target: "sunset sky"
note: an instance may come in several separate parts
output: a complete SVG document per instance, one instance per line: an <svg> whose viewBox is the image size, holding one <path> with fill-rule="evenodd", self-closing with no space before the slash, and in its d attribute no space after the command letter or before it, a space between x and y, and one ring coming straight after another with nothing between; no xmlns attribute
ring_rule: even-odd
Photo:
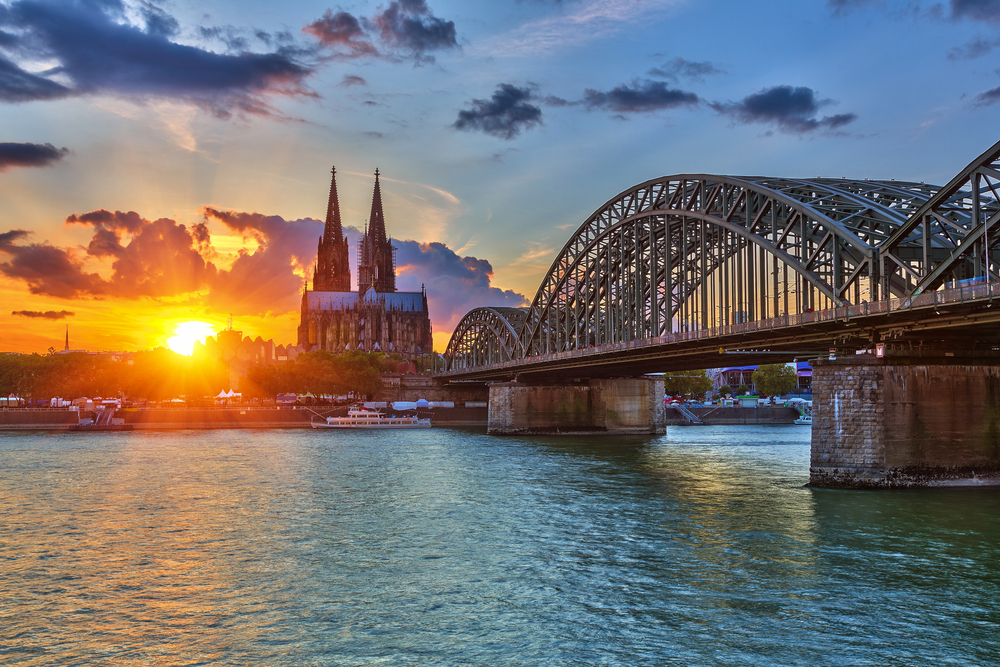
<svg viewBox="0 0 1000 667"><path fill-rule="evenodd" d="M530 299L556 253L591 212L633 183L677 173L905 179L943 184L1000 136L1000 0L953 0L944 3L859 0L748 2L701 0L492 0L399 0L364 2L0 0L0 350L30 352L62 347L67 322L73 348L137 350L165 344L180 322L201 321L221 330L230 314L243 333L294 344L303 279L313 262L325 212L331 165L336 165L343 218L354 247L371 205L373 171L380 168L387 230L398 242L399 290L428 289L437 350L466 311L478 305L517 305Z"/></svg>

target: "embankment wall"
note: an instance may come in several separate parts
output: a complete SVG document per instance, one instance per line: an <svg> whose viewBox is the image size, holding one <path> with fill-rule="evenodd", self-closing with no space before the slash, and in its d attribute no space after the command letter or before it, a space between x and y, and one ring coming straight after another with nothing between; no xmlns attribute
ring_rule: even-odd
<svg viewBox="0 0 1000 667"><path fill-rule="evenodd" d="M958 363L948 359L878 359L865 354L839 360L819 360L813 364L814 420L812 438L810 485L819 486L867 488L957 485L1000 484L1000 367L995 359L985 359L981 365Z"/></svg>
<svg viewBox="0 0 1000 667"><path fill-rule="evenodd" d="M754 408L748 407L717 407L689 408L693 413L711 425L769 425L792 424L799 414L797 409L786 407L767 406ZM667 424L682 424L687 422L686 418L677 410L672 408L666 408Z"/></svg>

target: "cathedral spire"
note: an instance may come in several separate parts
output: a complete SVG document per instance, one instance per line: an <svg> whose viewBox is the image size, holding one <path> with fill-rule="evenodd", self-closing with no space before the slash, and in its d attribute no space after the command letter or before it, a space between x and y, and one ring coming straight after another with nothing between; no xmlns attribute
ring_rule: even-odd
<svg viewBox="0 0 1000 667"><path fill-rule="evenodd" d="M368 233L369 239L378 245L386 243L387 237L385 226L381 194L379 178L379 171L376 167L375 174L375 180L373 198L371 211L369 219L369 226Z"/></svg>
<svg viewBox="0 0 1000 667"><path fill-rule="evenodd" d="M313 291L349 292L351 283L348 255L348 244L343 234L336 182L336 170L332 167L330 192L323 236L319 239L316 263L313 276Z"/></svg>
<svg viewBox="0 0 1000 667"><path fill-rule="evenodd" d="M377 293L395 293L395 250L387 236L384 218L378 168L375 173L375 181L371 212L364 235L359 244L359 260L358 264L359 280L359 291L363 294L369 287L373 287Z"/></svg>
<svg viewBox="0 0 1000 667"><path fill-rule="evenodd" d="M339 201L336 184L336 174L335 167L331 167L331 184L323 239L326 244L333 242L340 244L343 238Z"/></svg>

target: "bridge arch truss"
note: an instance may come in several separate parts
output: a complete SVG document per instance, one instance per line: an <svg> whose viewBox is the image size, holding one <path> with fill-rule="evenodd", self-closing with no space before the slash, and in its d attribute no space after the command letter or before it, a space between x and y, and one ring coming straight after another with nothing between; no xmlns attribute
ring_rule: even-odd
<svg viewBox="0 0 1000 667"><path fill-rule="evenodd" d="M794 179L686 174L654 179L625 190L594 212L577 230L556 257L528 309L475 309L462 320L445 352L448 370L658 337L666 334L711 328L920 293L952 281L988 275L1000 283L1000 141L942 188L921 183L836 179Z"/></svg>

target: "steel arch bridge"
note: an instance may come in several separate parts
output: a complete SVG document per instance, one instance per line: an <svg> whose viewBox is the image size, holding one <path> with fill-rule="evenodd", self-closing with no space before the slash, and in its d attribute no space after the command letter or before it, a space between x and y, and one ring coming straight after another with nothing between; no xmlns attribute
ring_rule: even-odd
<svg viewBox="0 0 1000 667"><path fill-rule="evenodd" d="M456 328L445 353L445 377L510 378L524 372L569 366L556 360L568 356L578 359L570 366L604 365L606 373L624 369L627 364L606 359L618 350L654 347L643 359L659 358L662 369L685 364L667 359L692 339L702 341L701 348L735 334L748 343L776 342L777 347L842 339L850 326L877 340L880 316L890 330L900 318L891 316L895 300L904 299L910 309L921 294L939 316L951 288L965 289L984 282L992 305L992 285L1000 281L1000 141L942 187L920 183L820 178L800 179L683 174L650 180L623 191L594 212L564 244L528 308L477 308L467 314ZM827 322L807 334L801 328ZM828 326L843 317L845 326Z"/></svg>

